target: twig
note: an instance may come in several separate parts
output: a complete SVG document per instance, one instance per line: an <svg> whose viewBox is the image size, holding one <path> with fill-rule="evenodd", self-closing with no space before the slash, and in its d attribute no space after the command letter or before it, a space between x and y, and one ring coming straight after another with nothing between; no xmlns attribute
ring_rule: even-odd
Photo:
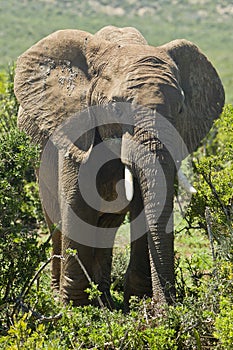
<svg viewBox="0 0 233 350"><path fill-rule="evenodd" d="M10 279L9 277L5 290L5 294L2 300L7 300L9 292L10 292L12 283L12 278ZM14 262L13 259L10 263L9 269L11 272L11 268L14 267Z"/></svg>
<svg viewBox="0 0 233 350"><path fill-rule="evenodd" d="M202 174L204 178L210 187L213 194L216 199L219 203L228 221L230 220L228 212L226 208L220 198L214 186L211 181L208 181L206 177Z"/></svg>
<svg viewBox="0 0 233 350"><path fill-rule="evenodd" d="M4 301L0 306L0 311L2 311L8 303L8 301Z"/></svg>
<svg viewBox="0 0 233 350"><path fill-rule="evenodd" d="M103 303L100 297L101 296L97 296L97 300L101 308L104 312L104 315L108 324L110 335L113 347L113 349L116 349L114 340L113 333L111 325L111 323L107 314ZM85 275L89 283L92 284L92 281L85 267L82 262L78 256L78 253L74 254L75 258L79 264Z"/></svg>
<svg viewBox="0 0 233 350"><path fill-rule="evenodd" d="M205 217L207 226L207 230L210 243L210 244L212 255L213 260L215 263L216 259L216 258L214 246L213 236L211 228L211 216L209 207L206 207L205 210Z"/></svg>
<svg viewBox="0 0 233 350"><path fill-rule="evenodd" d="M180 201L179 198L178 194L177 193L176 198L180 212L180 213L183 218L185 217L183 209Z"/></svg>
<svg viewBox="0 0 233 350"><path fill-rule="evenodd" d="M122 338L119 346L119 350L124 350L127 344L128 347L129 341L128 341L125 346L124 343L128 336L129 330L128 328L125 333L123 338Z"/></svg>
<svg viewBox="0 0 233 350"><path fill-rule="evenodd" d="M92 281L85 267L82 262L78 256L78 253L77 253L73 256L75 256L75 258L79 264L88 281L90 284L91 286L92 282ZM100 297L101 296L97 296L97 300L101 308L104 308L104 305Z"/></svg>
<svg viewBox="0 0 233 350"><path fill-rule="evenodd" d="M61 220L54 228L52 232L50 233L48 238L47 239L44 244L46 246L50 241L54 234L58 231L60 231Z"/></svg>
<svg viewBox="0 0 233 350"><path fill-rule="evenodd" d="M210 188L213 195L220 205L226 217L227 221L230 221L230 218L227 210L220 198L217 192L215 187L211 181L211 166L210 164L210 168L209 179L207 176L204 172L205 171L200 171L200 173L203 177L206 182ZM193 166L195 167L196 171L197 169L194 163Z"/></svg>
<svg viewBox="0 0 233 350"><path fill-rule="evenodd" d="M25 289L21 291L20 295L15 300L15 305L11 314L11 319L15 313L19 305L28 293L30 290L33 284L43 270L54 258L58 258L63 259L63 256L57 255L53 255L43 264L35 274L34 276L28 285L29 286L25 286Z"/></svg>
<svg viewBox="0 0 233 350"><path fill-rule="evenodd" d="M55 258L63 259L63 256L59 255L54 255L50 257L38 270L32 279L28 286L25 290L25 291L21 293L20 299L24 299L25 295L26 296L33 284L40 274L51 261Z"/></svg>
<svg viewBox="0 0 233 350"><path fill-rule="evenodd" d="M196 229L200 229L200 226L192 226L192 225L188 219L185 215L184 211L183 211L181 203L178 196L176 196L177 203L180 211L181 216L182 216L188 225L188 226L189 227L185 226L179 230L176 230L177 235L178 234L185 230Z"/></svg>
<svg viewBox="0 0 233 350"><path fill-rule="evenodd" d="M63 314L61 313L58 314L53 316L45 316L37 312L32 310L21 301L19 301L19 305L21 308L23 312L28 313L30 312L32 316L39 320L39 323L48 322L56 321L62 318Z"/></svg>

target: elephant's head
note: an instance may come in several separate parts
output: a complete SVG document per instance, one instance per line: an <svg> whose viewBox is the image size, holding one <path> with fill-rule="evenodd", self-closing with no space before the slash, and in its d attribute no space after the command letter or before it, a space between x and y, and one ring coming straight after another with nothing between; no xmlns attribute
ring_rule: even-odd
<svg viewBox="0 0 233 350"><path fill-rule="evenodd" d="M211 127L214 120L220 115L224 102L224 91L218 75L210 62L193 43L185 40L176 40L159 47L149 46L141 34L135 28L125 28L105 27L94 35L78 30L64 30L56 32L38 42L18 59L15 80L15 92L21 106L21 110L18 121L20 128L26 131L35 141L44 143L60 125L72 115L90 106L110 104L118 109L114 113L115 122L95 128L100 122L95 120L104 116L89 114L85 121L85 128L90 131L77 142L71 151L78 162L88 159L98 128L98 134L102 139L120 137L122 161L128 166L140 185L149 231L148 239L150 251L153 288L154 292L163 295L166 284L173 285L173 240L172 227L168 228L168 222L172 212L173 192L173 183L177 165L190 152L194 151ZM118 102L131 104L130 118L133 122L125 121L132 126L123 128L125 111ZM156 213L160 199L164 201L159 217ZM135 147L143 145L139 150Z"/></svg>

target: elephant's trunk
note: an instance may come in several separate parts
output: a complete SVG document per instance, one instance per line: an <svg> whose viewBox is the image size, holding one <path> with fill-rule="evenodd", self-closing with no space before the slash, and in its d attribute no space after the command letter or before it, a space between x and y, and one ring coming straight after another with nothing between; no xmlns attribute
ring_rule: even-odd
<svg viewBox="0 0 233 350"><path fill-rule="evenodd" d="M158 130L155 132L146 132L140 127L129 144L123 160L127 163L131 163L131 168L140 185L141 192L148 229L148 241L152 281L153 296L156 301L160 303L169 302L174 299L174 248L173 225L173 206L175 167L173 158L167 148L170 148L160 142ZM172 143L172 134L170 138L165 139ZM138 146L136 151L134 146Z"/></svg>
<svg viewBox="0 0 233 350"><path fill-rule="evenodd" d="M153 294L154 298L160 302L169 301L173 298L174 290L174 251L173 228L173 207L174 181L175 171L173 162L166 150L160 150L158 154L150 156L150 166L148 163L147 168L143 172L139 171L139 182L141 185L141 191L144 204L144 208L148 226L148 241L149 247L152 282Z"/></svg>

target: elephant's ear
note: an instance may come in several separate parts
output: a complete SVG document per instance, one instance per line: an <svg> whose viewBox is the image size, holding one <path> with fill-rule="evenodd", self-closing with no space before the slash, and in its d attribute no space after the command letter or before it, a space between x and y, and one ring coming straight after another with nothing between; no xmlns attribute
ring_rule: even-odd
<svg viewBox="0 0 233 350"><path fill-rule="evenodd" d="M15 80L15 94L21 106L19 113L18 123L19 127L32 137L33 141L44 143L54 132L59 127L71 117L75 114L87 107L86 96L90 83L85 53L87 41L92 35L83 31L75 30L61 30L50 35L40 41L29 49L18 58L17 62ZM93 137L94 130L88 137L83 137L86 143L91 144ZM92 120L87 118L85 128L85 130L90 130L92 126ZM88 149L89 144L85 144L82 149Z"/></svg>
<svg viewBox="0 0 233 350"><path fill-rule="evenodd" d="M161 48L165 49L175 62L179 70L180 80L180 84L184 94L184 104L178 116L176 123L177 130L179 131L191 153L199 146L201 140L203 139L210 129L215 119L218 118L222 111L224 104L224 90L220 79L215 69L205 55L201 52L197 46L186 40L182 39L180 40L175 40L161 47Z"/></svg>

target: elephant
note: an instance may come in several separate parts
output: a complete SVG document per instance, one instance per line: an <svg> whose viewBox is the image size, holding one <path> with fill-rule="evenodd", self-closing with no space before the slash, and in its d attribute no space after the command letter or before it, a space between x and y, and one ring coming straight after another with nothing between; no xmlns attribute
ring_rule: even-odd
<svg viewBox="0 0 233 350"><path fill-rule="evenodd" d="M65 303L72 301L75 307L90 304L86 290L92 281L98 285L103 302L110 307L115 307L110 291L111 271L114 239L116 231L123 222L126 214L129 213L131 242L129 265L125 274L124 291L124 302L127 309L131 295L152 297L155 305L175 302L174 243L173 210L174 184L182 161L199 146L214 122L221 114L224 104L224 89L218 74L212 64L196 45L185 39L177 39L157 47L149 45L141 33L133 27L118 28L113 26L106 26L94 34L76 29L59 30L42 39L22 54L17 60L14 85L15 93L20 105L18 116L18 127L29 135L32 141L41 146L41 164L38 173L41 200L48 226L52 233L53 258L52 263L52 284Z"/></svg>

